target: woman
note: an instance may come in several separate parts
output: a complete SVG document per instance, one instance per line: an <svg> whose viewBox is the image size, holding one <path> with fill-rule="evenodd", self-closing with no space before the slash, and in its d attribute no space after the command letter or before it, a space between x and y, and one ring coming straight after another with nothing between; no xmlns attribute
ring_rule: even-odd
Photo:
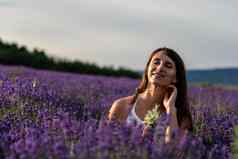
<svg viewBox="0 0 238 159"><path fill-rule="evenodd" d="M174 50L165 47L163 48L159 48L152 52L146 65L144 73L141 81L134 95L121 98L114 101L108 115L109 121L114 119L121 122L126 122L128 123L134 121L142 125L147 112L155 107L156 104L161 106L158 108L159 113L166 113L170 117L168 125L165 131L165 141L166 143L170 142L172 135L173 130L180 128L185 131L190 130L191 131L193 127L192 120L187 99L187 88L186 75L184 63L181 58Z"/></svg>

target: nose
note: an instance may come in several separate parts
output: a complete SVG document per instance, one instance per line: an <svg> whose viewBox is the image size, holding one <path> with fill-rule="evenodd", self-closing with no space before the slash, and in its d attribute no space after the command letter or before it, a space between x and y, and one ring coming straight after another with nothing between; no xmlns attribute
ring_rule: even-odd
<svg viewBox="0 0 238 159"><path fill-rule="evenodd" d="M164 64L161 62L160 64L156 66L156 72L163 72L164 70Z"/></svg>

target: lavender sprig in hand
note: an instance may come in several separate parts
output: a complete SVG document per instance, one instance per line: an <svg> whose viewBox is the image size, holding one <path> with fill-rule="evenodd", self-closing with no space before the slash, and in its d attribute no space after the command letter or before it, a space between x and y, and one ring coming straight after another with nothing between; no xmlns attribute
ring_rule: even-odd
<svg viewBox="0 0 238 159"><path fill-rule="evenodd" d="M144 119L144 123L146 127L153 128L155 127L157 119L159 118L160 114L158 111L159 106L157 103L153 109L148 111Z"/></svg>

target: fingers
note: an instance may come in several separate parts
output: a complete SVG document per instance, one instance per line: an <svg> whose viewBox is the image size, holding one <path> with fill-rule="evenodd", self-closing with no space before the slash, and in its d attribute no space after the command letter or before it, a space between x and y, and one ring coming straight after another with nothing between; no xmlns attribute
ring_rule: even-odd
<svg viewBox="0 0 238 159"><path fill-rule="evenodd" d="M171 105L168 103L175 103L177 95L177 88L173 85L169 85L167 88L167 90L164 96L163 104L166 106Z"/></svg>
<svg viewBox="0 0 238 159"><path fill-rule="evenodd" d="M176 86L171 84L171 85L168 86L168 89L171 89L172 92L176 91L177 93L177 89Z"/></svg>
<svg viewBox="0 0 238 159"><path fill-rule="evenodd" d="M171 84L167 87L173 88L177 88L176 87L174 84Z"/></svg>
<svg viewBox="0 0 238 159"><path fill-rule="evenodd" d="M168 98L173 99L175 100L177 95L177 88L173 85L169 85L168 88L168 93L166 93L168 97Z"/></svg>

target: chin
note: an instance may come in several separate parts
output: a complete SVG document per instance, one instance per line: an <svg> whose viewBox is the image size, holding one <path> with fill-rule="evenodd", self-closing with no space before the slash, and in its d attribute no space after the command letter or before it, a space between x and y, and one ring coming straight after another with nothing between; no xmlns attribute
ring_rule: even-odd
<svg viewBox="0 0 238 159"><path fill-rule="evenodd" d="M150 82L151 84L159 86L163 86L167 85L163 82L156 80L154 80Z"/></svg>

